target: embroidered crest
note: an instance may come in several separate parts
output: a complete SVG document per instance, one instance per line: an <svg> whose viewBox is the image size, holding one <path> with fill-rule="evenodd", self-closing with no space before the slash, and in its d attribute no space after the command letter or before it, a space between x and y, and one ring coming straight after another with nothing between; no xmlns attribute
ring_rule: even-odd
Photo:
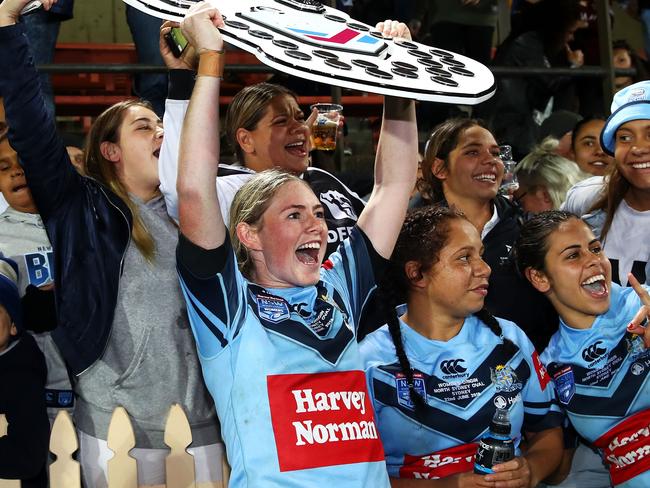
<svg viewBox="0 0 650 488"><path fill-rule="evenodd" d="M278 323L289 318L290 316L289 304L282 298L268 295L262 295L258 294L255 298L258 306L258 310L260 318L274 323Z"/></svg>
<svg viewBox="0 0 650 488"><path fill-rule="evenodd" d="M518 380L517 376L510 366L506 365L497 365L495 369L491 369L491 379L496 388L497 392L513 392L521 389L522 385Z"/></svg>
<svg viewBox="0 0 650 488"><path fill-rule="evenodd" d="M628 338L626 338L626 343L628 352L634 360L635 359L646 355L650 352L645 347L643 340L641 336L636 334L630 334Z"/></svg>
<svg viewBox="0 0 650 488"><path fill-rule="evenodd" d="M553 379L556 389L559 401L564 405L568 405L575 393L575 381L573 371L570 366L558 370L554 375Z"/></svg>
<svg viewBox="0 0 650 488"><path fill-rule="evenodd" d="M416 407L411 398L407 378L402 373L398 373L395 378L398 403L404 407L412 410ZM426 398L425 382L421 373L414 373L413 382L414 389L421 397Z"/></svg>

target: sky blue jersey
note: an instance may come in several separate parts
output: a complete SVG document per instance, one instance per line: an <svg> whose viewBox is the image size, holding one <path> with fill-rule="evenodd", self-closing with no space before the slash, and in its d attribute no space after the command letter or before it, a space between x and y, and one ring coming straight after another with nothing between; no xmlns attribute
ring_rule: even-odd
<svg viewBox="0 0 650 488"><path fill-rule="evenodd" d="M561 321L559 330L555 333L541 357L553 379L558 399L577 432L600 449L607 464L614 485L629 488L647 488L650 484L650 374L650 351L645 348L641 337L627 332L626 328L642 304L634 289L611 283L611 307L605 314L598 316L590 329L574 329Z"/></svg>
<svg viewBox="0 0 650 488"><path fill-rule="evenodd" d="M357 227L321 267L321 280L314 286L299 288L265 289L245 280L239 270L229 241L216 250L205 251L181 237L178 254L178 268L206 384L215 402L232 471L230 487L295 487L318 486L325 481L339 487L389 487L384 456L356 338L356 326L367 298L375 286L374 271L385 268L386 262L374 250L370 242Z"/></svg>
<svg viewBox="0 0 650 488"><path fill-rule="evenodd" d="M387 325L369 335L361 344L361 351L365 361L370 390L374 403L390 477L434 479L472 470L478 440L485 434L497 407L510 410L511 434L518 449L522 431L535 432L559 426L562 420L560 410L556 404L549 377L531 343L520 328L511 322L498 319L505 337L515 343L510 352L501 339L476 317L470 316L465 321L458 335L446 342L428 339L400 321L405 351L414 370L415 388L426 400L427 408L418 412L409 398L407 381L401 371Z"/></svg>

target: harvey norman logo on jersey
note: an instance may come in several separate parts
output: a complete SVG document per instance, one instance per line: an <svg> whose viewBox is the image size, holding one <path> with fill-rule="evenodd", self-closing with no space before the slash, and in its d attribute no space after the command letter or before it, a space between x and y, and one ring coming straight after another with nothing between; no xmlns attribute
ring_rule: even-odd
<svg viewBox="0 0 650 488"><path fill-rule="evenodd" d="M367 390L365 376L362 370L330 373L271 375L267 377L267 383L272 422L277 449L280 472L362 462L384 461L384 454L375 423L374 413Z"/></svg>

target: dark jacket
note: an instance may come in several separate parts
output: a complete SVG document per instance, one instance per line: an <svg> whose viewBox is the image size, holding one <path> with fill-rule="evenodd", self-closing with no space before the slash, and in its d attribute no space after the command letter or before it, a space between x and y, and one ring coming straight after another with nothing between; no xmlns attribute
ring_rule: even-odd
<svg viewBox="0 0 650 488"><path fill-rule="evenodd" d="M67 20L73 18L74 0L58 0L51 8L49 12L51 15L55 15L59 17L59 20Z"/></svg>
<svg viewBox="0 0 650 488"><path fill-rule="evenodd" d="M0 479L22 479L22 488L47 488L46 464L48 449L50 427L46 409L45 396L46 367L44 357L32 336L25 333L17 343L0 355L0 414L4 414L8 423L7 435L0 438Z"/></svg>
<svg viewBox="0 0 650 488"><path fill-rule="evenodd" d="M517 159L527 154L538 141L540 133L539 128L533 117L534 109L543 113L550 99L571 84L571 78L552 75L536 75L524 77L500 77L496 95L480 109L480 115L489 121L490 128L498 142L505 144L510 144ZM523 34L513 40L505 42L499 49L494 61L495 65L517 68L550 68L551 64L546 56L542 39L538 33L531 31Z"/></svg>
<svg viewBox="0 0 650 488"><path fill-rule="evenodd" d="M103 353L111 330L117 298L123 256L130 240L132 217L125 203L95 180L80 176L72 166L64 146L56 131L55 122L49 117L42 98L38 77L29 53L28 43L22 24L0 28L0 94L4 99L10 142L18 154L30 188L54 250L55 260L55 293L59 326L52 332L52 336L73 374L79 374L92 365Z"/></svg>
<svg viewBox="0 0 650 488"><path fill-rule="evenodd" d="M483 242L485 248L483 258L490 266L492 271L489 281L489 289L485 304L486 308L494 315L515 322L526 334L540 353L545 349L551 336L559 327L559 318L551 303L516 271L512 249L519 235L524 218L523 212L506 198L499 196L495 201L495 207L500 219L496 226L484 237Z"/></svg>

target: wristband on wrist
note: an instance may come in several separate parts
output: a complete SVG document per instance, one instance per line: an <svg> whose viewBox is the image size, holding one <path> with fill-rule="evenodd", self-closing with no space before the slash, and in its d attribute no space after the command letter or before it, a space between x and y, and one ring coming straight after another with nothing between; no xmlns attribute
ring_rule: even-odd
<svg viewBox="0 0 650 488"><path fill-rule="evenodd" d="M201 52L199 56L199 63L197 76L205 76L223 79L223 75L225 63L225 50L217 51L210 50Z"/></svg>

